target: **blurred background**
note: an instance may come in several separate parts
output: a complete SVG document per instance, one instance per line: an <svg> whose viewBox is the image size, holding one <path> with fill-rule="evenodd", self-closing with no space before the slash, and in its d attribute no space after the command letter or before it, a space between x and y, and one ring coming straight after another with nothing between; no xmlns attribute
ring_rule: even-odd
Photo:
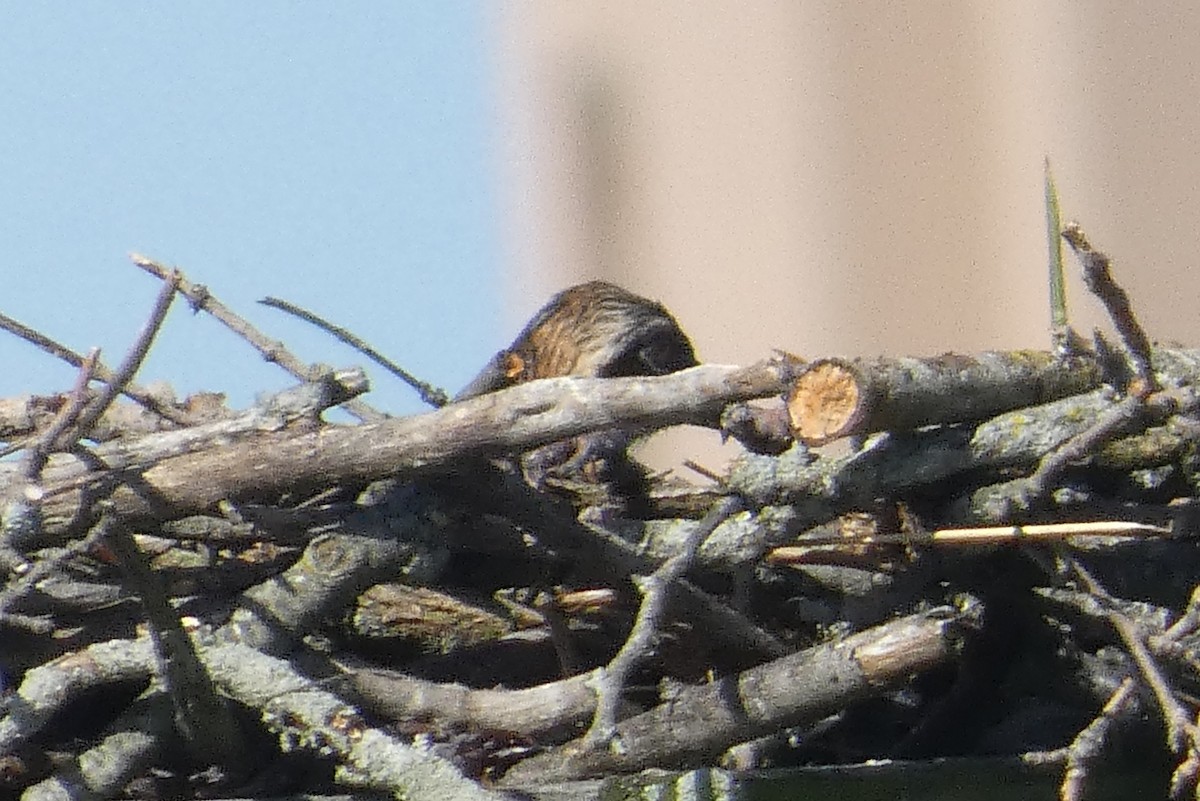
<svg viewBox="0 0 1200 801"><path fill-rule="evenodd" d="M5 284L0 310L82 350L98 344L115 363L138 329L158 286L124 261L132 249L176 265L308 360L342 365L362 360L254 300L281 295L348 326L423 378L456 390L557 289L588 278L603 277L666 303L708 361L744 364L781 347L804 356L914 354L1047 346L1043 159L1051 159L1065 217L1080 221L1096 246L1108 252L1153 338L1195 344L1200 336L1191 314L1200 166L1194 155L1200 122L1200 8L1179 2L1142 7L1116 2L757 3L510 0L496 3L349 3L329 8L284 3L78 6L69 17L25 4L0 12L0 254ZM170 381L181 392L222 389L236 405L290 382L214 324L180 306L139 379ZM74 372L7 335L0 339L0 395L67 389ZM395 414L420 410L413 393L375 372L375 402ZM1103 321L1069 265L1072 320L1083 332Z"/></svg>

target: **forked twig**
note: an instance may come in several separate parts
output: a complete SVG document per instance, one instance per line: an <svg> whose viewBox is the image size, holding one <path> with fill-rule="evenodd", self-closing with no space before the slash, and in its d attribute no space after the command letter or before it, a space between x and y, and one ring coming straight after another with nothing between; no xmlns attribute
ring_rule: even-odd
<svg viewBox="0 0 1200 801"><path fill-rule="evenodd" d="M687 536L676 554L665 561L651 575L636 582L643 598L633 626L623 646L605 668L598 669L596 681L597 703L592 723L584 741L592 747L601 747L611 742L615 729L618 706L629 672L653 649L666 608L669 588L674 581L682 577L691 566L701 545L719 525L742 508L743 501L734 495L721 500L698 522Z"/></svg>
<svg viewBox="0 0 1200 801"><path fill-rule="evenodd" d="M303 363L280 341L268 338L250 323L221 302L204 285L192 283L179 270L166 267L160 263L140 254L133 253L129 256L136 266L152 275L164 280L173 273L180 274L178 290L187 298L195 310L204 310L259 351L266 361L277 364L292 375L304 381L314 380L322 370ZM343 404L343 408L363 422L379 422L387 416L358 399Z"/></svg>
<svg viewBox="0 0 1200 801"><path fill-rule="evenodd" d="M37 347L77 368L82 368L86 357L8 316L0 314L0 329L6 330L27 341ZM148 410L180 426L192 424L187 414L162 401L149 391L132 383L127 383L122 391L124 395ZM95 378L112 384L114 376L110 369L98 362L94 369Z"/></svg>
<svg viewBox="0 0 1200 801"><path fill-rule="evenodd" d="M169 310L181 277L178 271L172 271L166 278L147 321L140 330L137 338L124 359L98 396L81 411L73 426L64 431L56 445L61 448L66 446L66 440L75 441L86 437L95 424L137 372L145 358Z"/></svg>

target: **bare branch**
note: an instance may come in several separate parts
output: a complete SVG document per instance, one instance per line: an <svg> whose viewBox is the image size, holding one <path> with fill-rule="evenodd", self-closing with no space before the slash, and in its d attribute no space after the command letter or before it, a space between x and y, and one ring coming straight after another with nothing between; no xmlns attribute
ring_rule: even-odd
<svg viewBox="0 0 1200 801"><path fill-rule="evenodd" d="M270 339L259 331L250 323L221 302L204 285L192 283L176 268L167 268L162 264L137 253L132 253L129 257L137 267L163 280L172 275L179 275L178 290L189 300L195 310L204 310L259 351L266 361L275 363L300 380L308 381L327 369L304 364L288 350L282 342ZM374 422L387 418L384 414L359 401L346 403L345 409L364 422Z"/></svg>
<svg viewBox="0 0 1200 801"><path fill-rule="evenodd" d="M447 404L451 398L445 391L417 378L348 330L330 322L311 311L298 306L288 301L273 297L266 297L258 303L280 310L304 320L329 333L339 340L362 353L400 379L414 389L425 404L435 407L441 407Z"/></svg>

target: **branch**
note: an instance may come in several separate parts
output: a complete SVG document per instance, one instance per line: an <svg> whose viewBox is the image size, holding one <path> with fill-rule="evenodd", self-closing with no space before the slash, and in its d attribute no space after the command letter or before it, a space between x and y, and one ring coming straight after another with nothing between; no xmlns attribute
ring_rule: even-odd
<svg viewBox="0 0 1200 801"><path fill-rule="evenodd" d="M325 369L303 363L289 351L283 343L265 336L250 323L217 299L206 286L189 281L178 268L168 268L156 261L134 252L129 255L135 266L164 281L171 275L178 275L178 290L189 300L196 311L203 309L236 334L245 340L261 354L266 361L275 363L301 381L310 381ZM363 402L346 403L346 410L365 422L375 422L387 417Z"/></svg>
<svg viewBox="0 0 1200 801"><path fill-rule="evenodd" d="M886 623L830 644L819 645L738 674L684 690L652 710L617 724L615 737L620 749L590 749L577 740L520 763L505 776L505 785L565 780L621 772L632 772L652 766L693 765L712 760L730 746L808 720L814 720L907 682L911 676L956 658L966 632L978 624L979 610L968 612L942 607Z"/></svg>
<svg viewBox="0 0 1200 801"><path fill-rule="evenodd" d="M158 521L212 510L222 501L272 501L283 495L317 491L335 483L360 484L390 476L411 476L445 471L464 457L486 457L526 450L593 430L623 426L654 428L677 424L715 421L726 404L780 392L785 378L779 366L769 362L746 368L705 365L662 377L603 379L561 378L536 381L455 404L424 415L350 427L326 426L314 431L293 429L249 436L232 444L166 459L135 475L126 475L111 497L116 513L128 521ZM46 470L45 531L60 532L88 507L88 497L77 482L96 483L115 479L109 473L83 477L80 465ZM13 481L0 464L0 488Z"/></svg>

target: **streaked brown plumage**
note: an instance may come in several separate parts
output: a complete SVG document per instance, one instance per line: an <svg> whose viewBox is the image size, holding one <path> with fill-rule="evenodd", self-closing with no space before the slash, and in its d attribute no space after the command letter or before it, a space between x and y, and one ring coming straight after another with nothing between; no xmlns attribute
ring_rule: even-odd
<svg viewBox="0 0 1200 801"><path fill-rule="evenodd" d="M609 377L668 374L698 364L691 343L670 313L660 304L603 281L591 281L559 292L536 314L508 348L498 353L470 384L454 398L464 400L535 379L560 376ZM582 504L618 504L636 512L645 491L645 469L627 456L626 449L639 432L623 429L609 429L547 445L523 455L519 461L526 479L535 486L555 485L576 495Z"/></svg>
<svg viewBox="0 0 1200 801"><path fill-rule="evenodd" d="M538 378L565 376L607 377L668 374L697 364L691 343L669 312L660 304L634 294L616 285L601 281L593 281L572 287L557 294L533 317L509 348L497 354L478 376L455 397L458 401Z"/></svg>

